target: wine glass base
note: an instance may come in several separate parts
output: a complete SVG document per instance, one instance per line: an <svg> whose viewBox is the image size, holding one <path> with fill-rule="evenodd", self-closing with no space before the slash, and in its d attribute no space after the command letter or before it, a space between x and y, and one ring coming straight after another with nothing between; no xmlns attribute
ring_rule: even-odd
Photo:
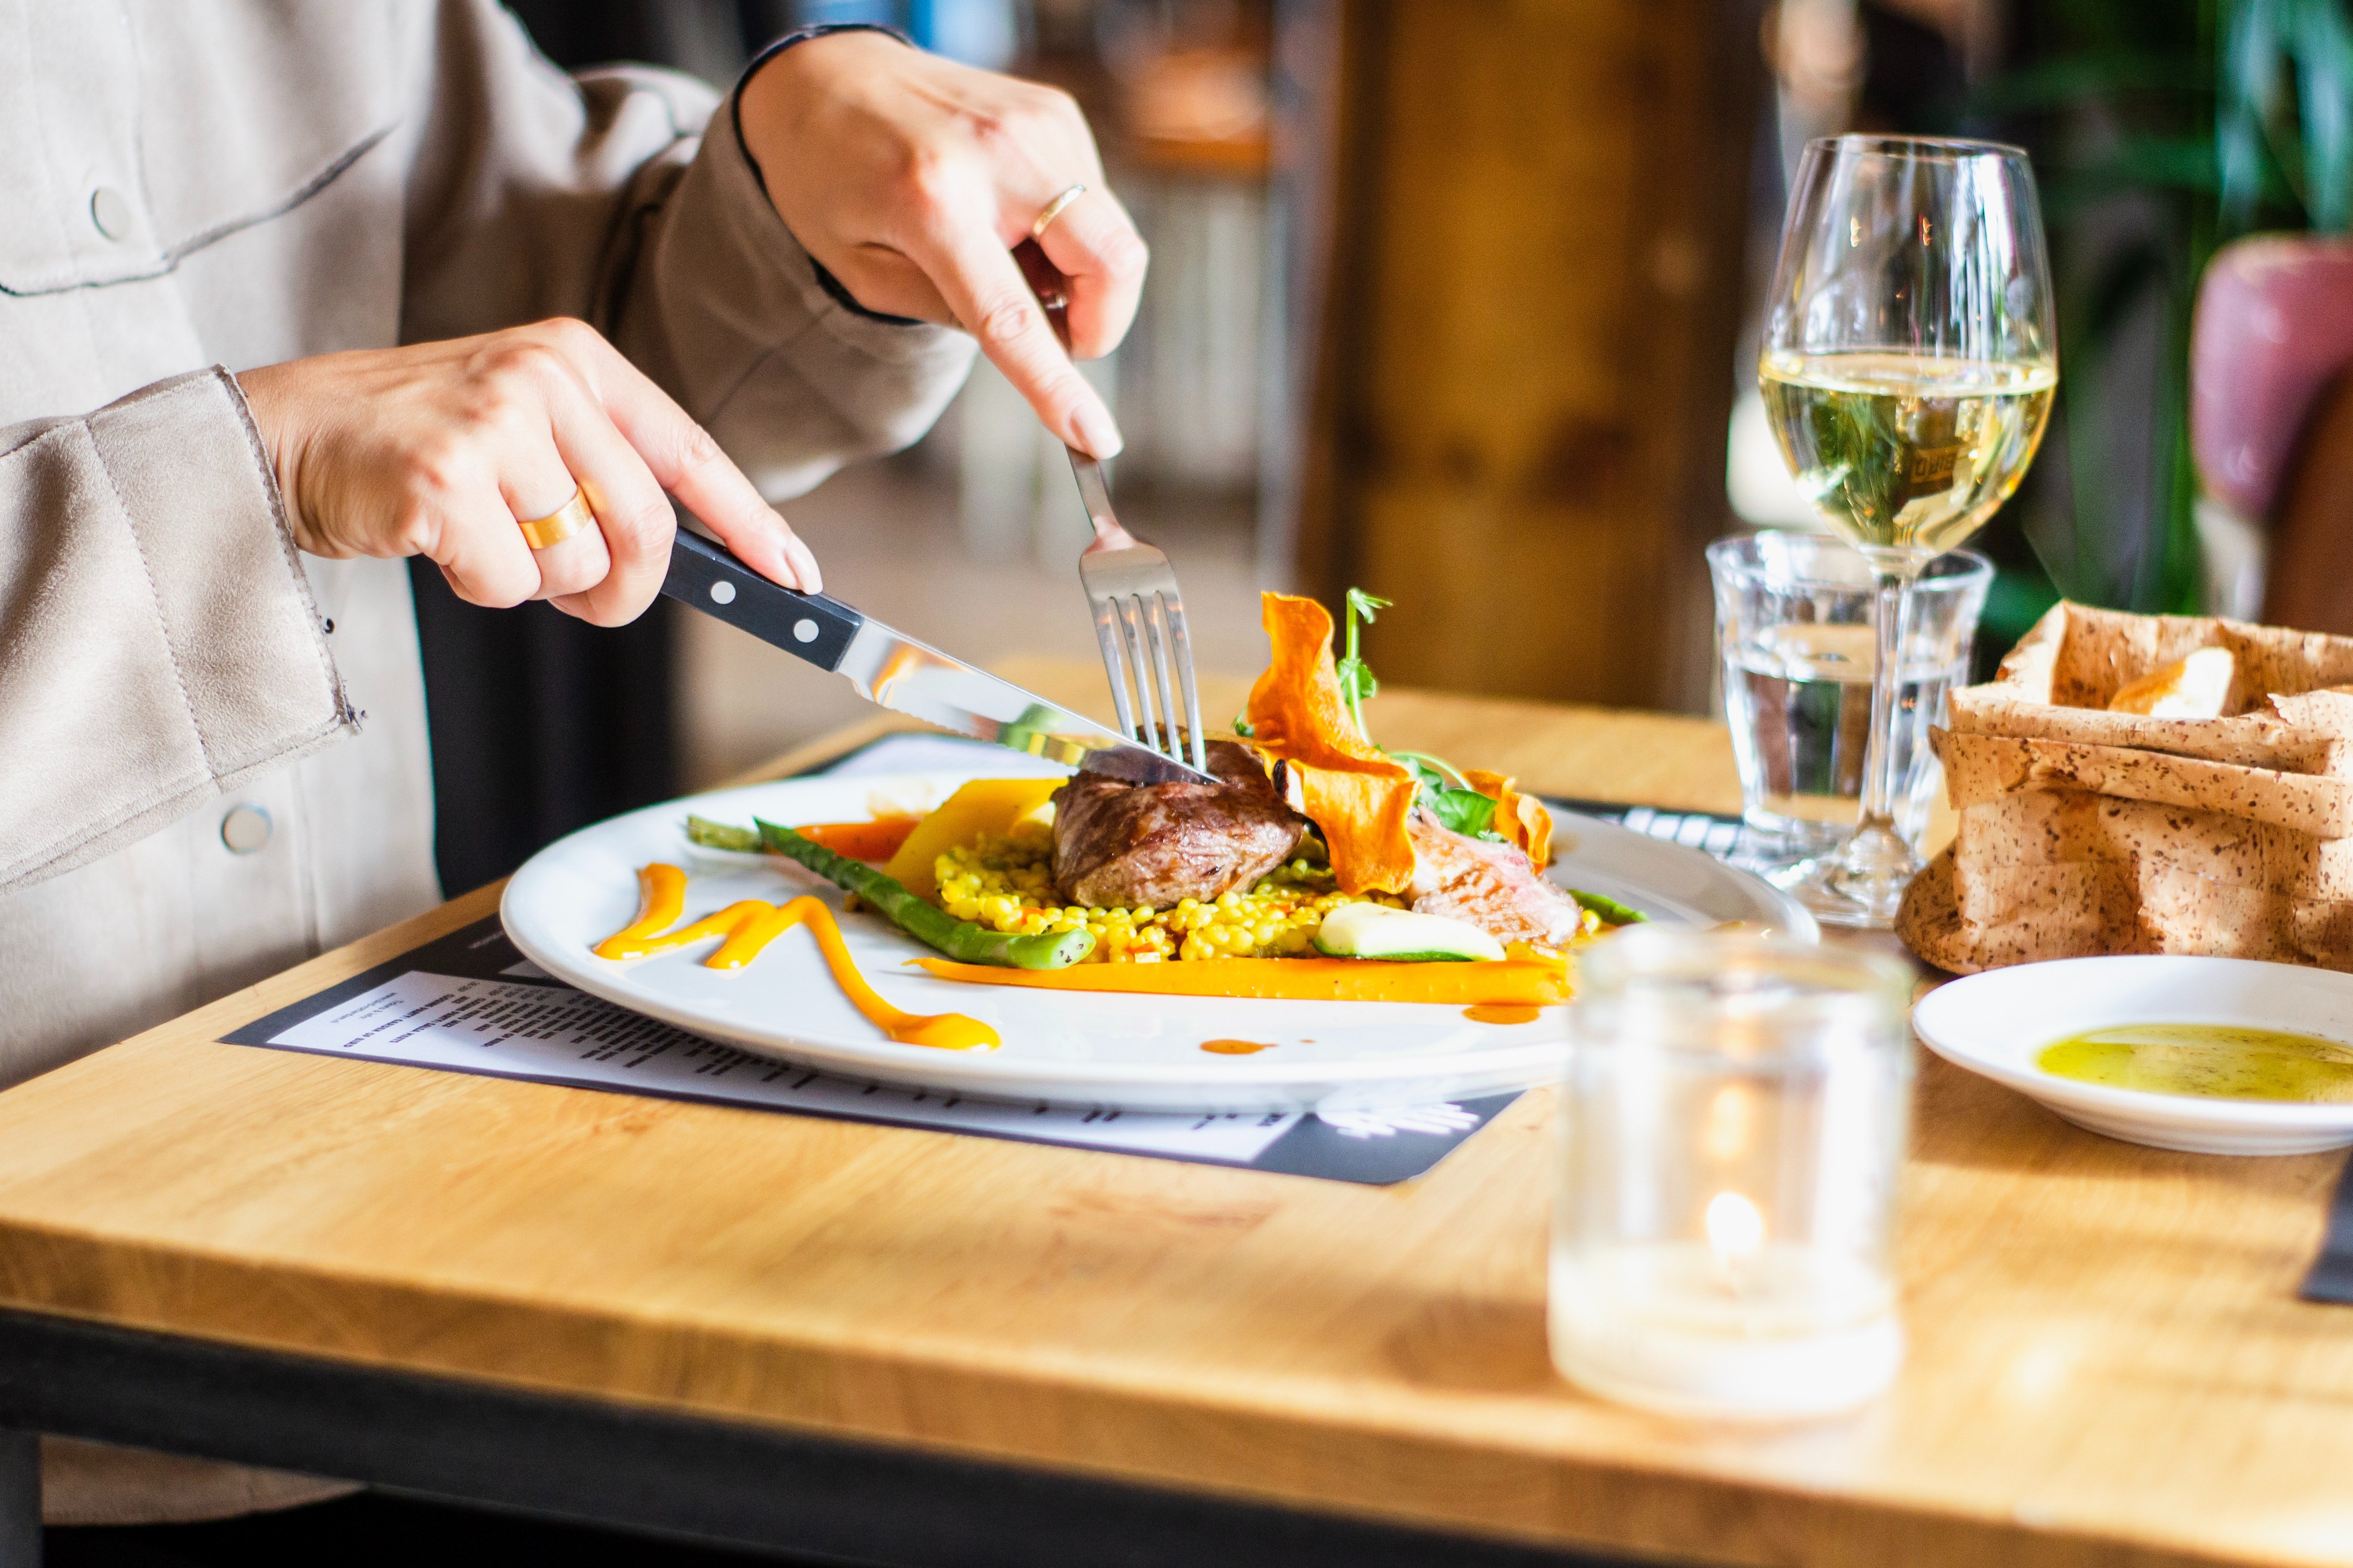
<svg viewBox="0 0 2353 1568"><path fill-rule="evenodd" d="M1909 877L1895 880L1891 887L1884 879L1874 885L1856 876L1835 854L1800 860L1766 873L1766 879L1790 894L1822 924L1846 929L1885 931L1893 928Z"/></svg>

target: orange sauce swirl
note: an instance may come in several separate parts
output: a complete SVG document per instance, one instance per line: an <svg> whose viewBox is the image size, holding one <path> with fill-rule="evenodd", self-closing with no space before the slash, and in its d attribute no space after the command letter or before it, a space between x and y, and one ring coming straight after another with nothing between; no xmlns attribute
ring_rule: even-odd
<svg viewBox="0 0 2353 1568"><path fill-rule="evenodd" d="M612 961L635 960L717 936L725 940L704 963L709 967L738 971L752 963L768 944L796 925L808 928L833 978L856 1008L894 1042L949 1049L995 1049L1002 1044L999 1035L987 1024L958 1013L919 1016L892 1006L865 979L847 949L832 910L815 896L797 897L781 907L760 900L744 900L672 931L682 912L687 875L677 866L653 862L639 870L640 905L636 920L593 948L596 956Z"/></svg>

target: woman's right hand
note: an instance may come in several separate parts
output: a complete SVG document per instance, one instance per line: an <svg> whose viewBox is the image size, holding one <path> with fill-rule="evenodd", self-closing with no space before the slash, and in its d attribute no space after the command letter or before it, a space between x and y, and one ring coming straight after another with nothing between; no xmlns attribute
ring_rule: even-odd
<svg viewBox="0 0 2353 1568"><path fill-rule="evenodd" d="M592 328L564 318L466 339L318 356L242 372L237 378L272 461L299 548L323 557L425 555L438 563L460 598L500 608L539 597L599 626L629 622L652 602L666 574L676 521L667 494L673 495L750 566L786 586L818 591L822 582L814 556L702 427ZM556 513L578 487L598 524L543 550L533 551L518 523Z"/></svg>

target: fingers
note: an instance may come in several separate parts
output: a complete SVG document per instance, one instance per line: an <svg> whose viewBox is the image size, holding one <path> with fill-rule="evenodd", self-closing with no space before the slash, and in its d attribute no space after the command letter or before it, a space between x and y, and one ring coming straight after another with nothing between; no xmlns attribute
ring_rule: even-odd
<svg viewBox="0 0 2353 1568"><path fill-rule="evenodd" d="M1115 422L1098 394L1080 375L1053 334L1016 260L990 224L947 213L913 241L919 249L913 258L931 278L959 321L977 338L982 350L1024 395L1048 427L1067 443L1104 459L1115 455L1124 445Z"/></svg>
<svg viewBox="0 0 2353 1568"><path fill-rule="evenodd" d="M591 469L563 437L564 414L551 405L547 432L524 433L502 453L499 488L520 533L522 523L549 519L569 504L576 489L600 521L606 510L589 481ZM589 589L607 577L610 561L602 528L591 525L550 546L531 551L540 579L531 597L555 598Z"/></svg>
<svg viewBox="0 0 2353 1568"><path fill-rule="evenodd" d="M569 374L551 391L550 412L554 452L594 510L597 527L540 554L545 593L560 608L599 625L623 625L642 613L658 593L667 568L675 520L669 500L648 465L617 427L584 377ZM549 558L594 539L594 573L558 576ZM579 563L590 564L590 552L584 552Z"/></svg>
<svg viewBox="0 0 2353 1568"><path fill-rule="evenodd" d="M682 500L750 565L786 585L815 590L822 582L813 556L701 427L585 322L555 321L474 338L298 361L310 381L299 387L315 430L274 418L281 488L319 553L431 558L463 599L505 608L538 596L599 624L621 624L644 611L667 574L676 521L666 489ZM535 552L522 525L563 513L576 494L596 522ZM286 390L259 376L265 400Z"/></svg>
<svg viewBox="0 0 2353 1568"><path fill-rule="evenodd" d="M544 549L535 551L522 524L554 519L582 488L554 437L554 406L569 388L572 402L581 402L577 379L551 344L520 331L385 353L370 407L375 424L390 430L398 479L396 531L406 547L436 561L460 598L500 608L584 589L607 575L607 548L598 529L586 528Z"/></svg>
<svg viewBox="0 0 2353 1568"><path fill-rule="evenodd" d="M542 581L533 597L557 600L588 590L607 578L610 568L610 556L601 527L591 524L556 544L533 551ZM594 512L598 510L597 502L590 498L593 493L583 480L583 499Z"/></svg>
<svg viewBox="0 0 2353 1568"><path fill-rule="evenodd" d="M541 571L494 475L486 469L480 481L440 487L431 503L433 546L424 552L439 565L456 595L468 602L494 608L512 607L539 594Z"/></svg>
<svg viewBox="0 0 2353 1568"><path fill-rule="evenodd" d="M565 346L575 363L586 363L588 387L615 430L632 450L658 489L675 496L750 567L786 586L815 592L822 588L822 577L814 555L702 426L593 330L581 325ZM613 559L612 578L599 588L617 603L649 602L666 572L673 521L665 504L658 521L649 514L628 528L605 531Z"/></svg>
<svg viewBox="0 0 2353 1568"><path fill-rule="evenodd" d="M1135 316L1148 261L1148 250L1124 209L1108 191L1092 187L1061 210L1037 238L1049 258L1069 280L1070 321L1074 353L1081 358L1095 358L1109 353L1123 339Z"/></svg>

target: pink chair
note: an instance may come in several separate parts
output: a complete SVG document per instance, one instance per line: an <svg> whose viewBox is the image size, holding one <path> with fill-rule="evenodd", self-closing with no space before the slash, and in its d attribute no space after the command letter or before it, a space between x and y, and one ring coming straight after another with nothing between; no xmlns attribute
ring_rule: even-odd
<svg viewBox="0 0 2353 1568"><path fill-rule="evenodd" d="M2353 240L2268 235L2234 242L2217 254L2201 282L2191 337L2191 446L2209 499L2267 530L2270 542L2261 617L2267 624L2353 635Z"/></svg>

